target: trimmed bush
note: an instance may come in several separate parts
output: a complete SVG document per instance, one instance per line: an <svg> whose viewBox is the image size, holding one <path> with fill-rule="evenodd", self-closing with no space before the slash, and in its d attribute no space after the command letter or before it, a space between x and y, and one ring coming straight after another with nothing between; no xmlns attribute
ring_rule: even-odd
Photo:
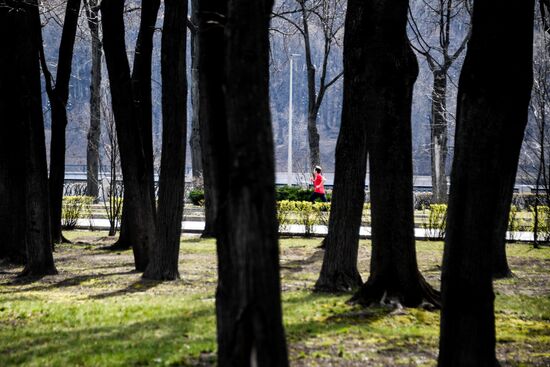
<svg viewBox="0 0 550 367"><path fill-rule="evenodd" d="M193 205L204 206L204 190L196 188L189 191L188 197L191 202Z"/></svg>
<svg viewBox="0 0 550 367"><path fill-rule="evenodd" d="M445 237L447 206L446 204L431 204L427 210L428 214L427 221L422 224L424 228L426 233L426 237L430 240L439 240Z"/></svg>
<svg viewBox="0 0 550 367"><path fill-rule="evenodd" d="M534 207L531 207L530 209L532 221L531 226L531 231L535 231L535 223L537 226L538 238L546 242L550 241L550 209L548 206L544 206L540 205L542 206L538 206L536 212ZM535 214L537 214L538 219L536 224L535 221Z"/></svg>
<svg viewBox="0 0 550 367"><path fill-rule="evenodd" d="M91 218L91 205L94 201L94 197L88 196L64 196L62 203L62 228L66 230L73 230L76 226L79 219L84 218Z"/></svg>
<svg viewBox="0 0 550 367"><path fill-rule="evenodd" d="M284 201L282 200L290 201L308 201L311 196L313 191L308 189L303 189L298 186L283 186L276 189L276 201Z"/></svg>

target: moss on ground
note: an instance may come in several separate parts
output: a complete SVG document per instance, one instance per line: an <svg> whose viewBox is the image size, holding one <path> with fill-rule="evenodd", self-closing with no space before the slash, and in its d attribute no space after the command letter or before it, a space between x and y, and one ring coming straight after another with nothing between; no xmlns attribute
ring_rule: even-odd
<svg viewBox="0 0 550 367"><path fill-rule="evenodd" d="M209 366L215 364L215 329L214 298L217 268L214 241L188 237L183 238L180 260L181 280L163 283L140 280L140 273L133 272L132 251L111 252L104 249L115 240L102 232L65 232L74 243L58 245L54 256L60 274L39 279L16 279L19 267L3 267L0 273L0 366ZM281 273L283 292L283 309L291 362L292 366L434 366L437 356L439 313L420 309L393 310L382 307L364 309L347 305L350 294L331 295L311 293L311 289L320 269L323 253L318 247L320 239L287 238L281 240ZM543 366L550 365L550 323L550 248L535 250L525 244L509 244L509 259L515 278L495 281L497 334L497 354L503 365L512 366L528 365ZM428 281L438 287L443 246L441 242L419 242L417 246L419 266ZM369 241L360 241L359 265L363 278L367 279L370 256Z"/></svg>

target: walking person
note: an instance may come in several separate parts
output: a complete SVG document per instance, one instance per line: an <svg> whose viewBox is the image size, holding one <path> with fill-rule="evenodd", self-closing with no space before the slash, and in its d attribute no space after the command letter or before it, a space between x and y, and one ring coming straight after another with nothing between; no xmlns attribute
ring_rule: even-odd
<svg viewBox="0 0 550 367"><path fill-rule="evenodd" d="M327 202L327 199L325 193L324 185L325 179L322 175L322 170L320 166L316 166L313 173L313 177L310 179L314 187L314 191L310 197L310 201L315 202L319 198L323 202Z"/></svg>

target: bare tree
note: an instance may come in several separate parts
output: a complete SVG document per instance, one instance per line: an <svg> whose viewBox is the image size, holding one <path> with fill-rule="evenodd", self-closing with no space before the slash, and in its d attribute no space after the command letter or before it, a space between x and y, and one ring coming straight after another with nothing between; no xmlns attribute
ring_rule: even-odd
<svg viewBox="0 0 550 367"><path fill-rule="evenodd" d="M150 260L143 277L148 279L165 280L173 280L179 278L178 265L184 198L187 114L186 38L187 2L179 0L165 0L165 12L162 39L162 52L161 56L162 74L162 100L163 114L162 151L159 190L158 220L156 227L156 246L150 250Z"/></svg>
<svg viewBox="0 0 550 367"><path fill-rule="evenodd" d="M99 9L98 0L84 0L85 7L91 39L91 54L92 60L90 94L90 125L88 130L87 143L87 180L86 195L97 198L99 194L99 187L100 153L99 149L101 132L101 96L102 64L101 60L102 56L102 47L100 37L100 30Z"/></svg>
<svg viewBox="0 0 550 367"><path fill-rule="evenodd" d="M57 243L67 240L62 237L61 220L63 186L65 175L66 129L68 121L66 108L68 101L74 46L81 4L81 0L68 0L67 2L59 50L57 70L55 81L48 69L43 50L41 54L42 67L47 92L51 107L51 121L50 168L49 185L51 220L51 227L53 242Z"/></svg>
<svg viewBox="0 0 550 367"><path fill-rule="evenodd" d="M411 44L417 53L425 58L433 77L433 83L431 97L431 114L430 121L431 141L430 145L433 201L437 203L443 203L447 201L447 187L446 164L448 153L448 134L449 116L447 108L448 86L448 76L449 70L462 53L470 36L471 28L469 21L462 35L457 41L452 33L457 24L462 24L470 15L470 0L421 0L417 2L416 12L409 8L409 27L414 35ZM419 6L423 8L420 12Z"/></svg>
<svg viewBox="0 0 550 367"><path fill-rule="evenodd" d="M329 76L329 64L331 54L338 44L344 24L343 17L345 10L344 1L340 0L285 0L273 13L274 18L279 18L291 24L303 39L306 66L307 70L308 102L308 109L307 124L309 151L309 162L312 167L321 164L319 143L320 139L317 124L318 114L327 91L332 86L342 77L343 72L338 72L333 75ZM316 53L312 33L318 31L322 33L321 55L319 59L321 65L318 77L315 59Z"/></svg>
<svg viewBox="0 0 550 367"><path fill-rule="evenodd" d="M112 106L116 124L117 135L120 151L125 194L124 199L121 234L126 236L125 241L132 246L137 271L145 271L148 261L148 252L152 248L155 235L155 217L153 209L155 204L152 197L153 190L151 183L152 157L145 156L151 152L144 147L143 138L141 132L140 120L137 116L138 112L133 94L134 87L130 73L130 69L126 53L125 32L123 15L124 7L124 0L110 0L101 2L101 8L103 32L103 43L111 90ZM150 79L142 81L151 83ZM148 113L145 108L142 113Z"/></svg>

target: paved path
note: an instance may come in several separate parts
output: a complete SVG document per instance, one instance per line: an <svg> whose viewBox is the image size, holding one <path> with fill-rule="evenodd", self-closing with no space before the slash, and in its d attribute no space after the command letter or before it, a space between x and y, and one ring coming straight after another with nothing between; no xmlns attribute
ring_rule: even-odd
<svg viewBox="0 0 550 367"><path fill-rule="evenodd" d="M88 229L92 227L97 230L109 230L109 221L105 219L96 218L98 219L92 219L90 225L90 220L86 219L79 219L77 223L77 228L82 229ZM202 221L182 221L182 232L189 233L200 233L203 231L205 223ZM507 232L507 239L518 241L533 241L533 232ZM288 235L304 235L305 229L303 225L294 225L289 225L281 231L281 234ZM321 225L314 225L312 231L312 235L317 236L323 236L327 234L327 226ZM425 229L421 228L415 228L415 239L426 239L430 237ZM363 238L370 238L371 232L371 227L360 227L360 236Z"/></svg>

